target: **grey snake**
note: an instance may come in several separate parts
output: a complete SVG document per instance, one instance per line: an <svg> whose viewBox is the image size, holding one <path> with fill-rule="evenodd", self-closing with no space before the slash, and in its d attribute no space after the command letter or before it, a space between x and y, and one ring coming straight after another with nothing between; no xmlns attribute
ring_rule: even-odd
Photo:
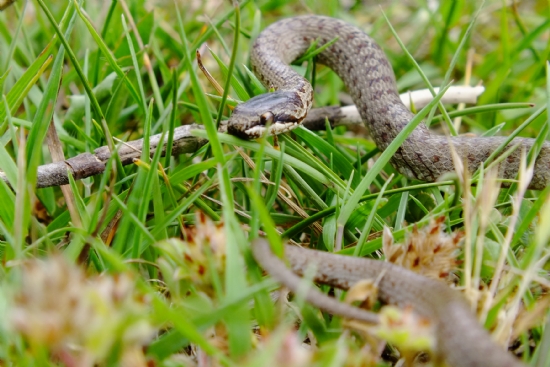
<svg viewBox="0 0 550 367"><path fill-rule="evenodd" d="M265 86L274 88L276 92L259 95L236 107L228 123L228 131L232 134L246 138L257 138L265 132L265 126L269 125L269 132L275 134L291 130L301 123L311 106L313 91L309 82L288 65L305 52L315 40L321 46L337 37L337 41L317 56L317 61L333 69L343 81L352 97L363 120L378 148L383 151L415 115L400 101L393 70L384 53L377 43L360 29L341 20L320 16L300 16L279 21L266 28L255 41L251 53L252 69ZM410 178L433 182L446 173L454 171L450 145L455 149L469 171L474 172L506 138L502 137L448 137L432 133L424 124L420 124L404 142L391 159L391 164L402 174ZM519 144L518 148L499 164L499 177L506 179L515 179L518 171L522 150L527 152L533 144L533 139L515 138L505 149ZM550 179L550 144L546 141L537 159L533 176L529 188L541 189L547 186Z"/></svg>
<svg viewBox="0 0 550 367"><path fill-rule="evenodd" d="M293 70L289 64L305 52L315 40L320 46L338 37L337 41L317 56L317 61L331 68L342 78L378 148L383 151L414 116L402 103L399 97L392 68L383 51L375 41L358 28L340 20L321 16L300 16L279 21L266 28L255 41L251 53L251 62L253 70L262 83L276 91L255 97L236 107L228 123L228 132L246 138L257 138L266 133L275 134L291 130L301 123L311 106L313 90L308 81ZM379 287L381 298L391 303L412 306L418 313L431 319L435 326L438 339L437 351L453 367L518 367L524 365L492 341L489 334L478 324L467 303L460 294L444 285L394 265L378 261L348 257L286 246L285 251L287 259L294 273L287 269L282 261L272 254L266 240L256 240L252 246L255 258L268 273L296 292L298 283L295 273L302 275L313 262L318 270L313 280L346 289L361 279L374 278L384 271ZM446 137L431 133L424 124L420 124L405 141L391 160L392 165L405 176L426 181L435 181L445 173L454 171L450 145L452 145L471 172L475 171L503 141L504 137ZM522 150L529 151L534 139L514 139L507 148L519 144L518 148L499 164L499 178L515 179L518 172ZM541 189L547 186L550 175L550 145L545 143L536 162L534 176L530 184L531 189ZM305 298L319 307L340 315L361 318L360 310L342 311L342 305L330 306L331 302L324 294L314 294Z"/></svg>

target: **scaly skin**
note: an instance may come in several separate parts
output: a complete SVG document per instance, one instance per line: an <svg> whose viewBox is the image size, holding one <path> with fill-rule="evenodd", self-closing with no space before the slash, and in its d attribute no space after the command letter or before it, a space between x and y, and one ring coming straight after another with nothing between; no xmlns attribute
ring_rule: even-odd
<svg viewBox="0 0 550 367"><path fill-rule="evenodd" d="M399 97L392 68L380 47L367 35L359 29L340 20L319 16L300 16L279 21L266 28L255 41L251 54L252 69L265 86L275 88L277 94L285 96L270 104L268 95L258 96L238 106L229 120L228 131L241 137L256 138L264 131L261 127L266 124L259 117L269 111L275 117L266 121L272 124L270 133L289 131L302 121L311 106L312 90L308 82L287 66L306 51L313 41L317 40L320 46L339 36L337 41L318 56L318 61L330 67L342 78L378 148L383 151L414 116L402 103ZM453 137L449 138L431 133L424 124L420 124L396 152L391 162L398 171L408 177L426 181L436 181L442 174L455 171L448 144L452 144L470 172L474 172L503 141L505 137ZM519 147L499 165L499 178L516 179L522 150L528 151L533 143L533 139L515 139L507 147L520 143ZM529 187L533 189L541 189L547 186L550 179L550 144L546 142L536 162L534 176Z"/></svg>
<svg viewBox="0 0 550 367"><path fill-rule="evenodd" d="M410 306L420 315L427 318L433 323L437 341L436 351L451 367L525 367L522 363L495 343L487 331L478 323L469 306L460 294L442 282L430 279L398 266L386 262L370 259L345 256L285 245L285 255L292 271L288 269L282 261L272 253L268 242L264 239L256 239L252 245L252 249L255 259L269 274L295 293L299 293L300 280L296 274L302 275L312 268L316 270L312 280L339 288L348 289L359 281L368 279L375 280L382 274L378 285L379 297L385 302L403 307ZM306 295L306 300L317 307L334 314L371 323L376 322L372 313L339 302L323 294L312 287Z"/></svg>
<svg viewBox="0 0 550 367"><path fill-rule="evenodd" d="M308 82L292 70L288 65L307 50L313 41L317 40L320 46L338 37L337 41L318 55L318 61L330 67L342 78L378 148L384 150L414 116L401 102L396 87L394 73L384 53L373 40L359 29L340 20L318 16L301 16L280 21L266 28L255 41L251 55L251 60L254 72L267 87L275 87L276 93L273 103L268 95L258 96L238 106L229 120L228 131L245 138L255 138L266 132L266 124L270 127L268 133L278 133L290 130L302 121L311 106L312 90ZM302 274L314 264L317 270L314 279L319 282L346 289L359 280L374 279L383 274L379 286L380 297L387 302L402 306L411 306L421 315L430 319L435 326L437 341L437 351L452 367L519 367L524 365L492 341L490 335L480 326L461 295L443 284L411 272L400 267L379 261L341 256L287 246L284 251L294 273ZM450 143L468 168L472 173L505 139L500 137L480 138L439 136L432 133L421 123L396 152L391 162L399 172L409 177L432 182L445 173L454 171ZM270 250L266 240L257 240L252 247L256 259L265 270L296 293L299 280ZM377 318L370 313L338 302L313 289L305 296L309 302L332 313L369 322ZM522 150L527 151L533 144L533 139L514 139L506 149L519 143L520 147L499 164L499 177L507 179L516 179ZM550 179L550 144L545 143L537 160L530 188L541 189L547 186Z"/></svg>

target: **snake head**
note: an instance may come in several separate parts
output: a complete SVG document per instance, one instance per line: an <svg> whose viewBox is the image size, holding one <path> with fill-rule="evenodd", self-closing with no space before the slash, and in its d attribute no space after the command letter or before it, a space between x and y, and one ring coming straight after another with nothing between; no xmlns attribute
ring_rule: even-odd
<svg viewBox="0 0 550 367"><path fill-rule="evenodd" d="M281 90L264 94L254 97L247 101L238 105L234 110L228 122L228 132L233 135L246 139L256 139L266 135L275 135L289 131L298 126L307 113L307 109L303 105L299 97L296 92Z"/></svg>

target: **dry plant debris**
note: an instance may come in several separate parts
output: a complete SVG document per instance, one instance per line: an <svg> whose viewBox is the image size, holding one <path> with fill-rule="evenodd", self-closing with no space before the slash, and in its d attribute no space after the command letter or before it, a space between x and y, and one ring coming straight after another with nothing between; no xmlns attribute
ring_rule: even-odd
<svg viewBox="0 0 550 367"><path fill-rule="evenodd" d="M133 366L145 366L146 362L142 347L151 341L157 330L148 319L148 298L137 291L135 280L130 274L87 276L81 268L68 262L62 255L54 255L41 260L36 259L24 262L16 272L19 278L18 287L5 290L8 300L6 320L12 332L21 335L31 349L43 349L51 354L53 360L58 360L68 366L93 366L114 353L120 355L117 359L123 366L125 360L132 361Z"/></svg>
<svg viewBox="0 0 550 367"><path fill-rule="evenodd" d="M440 217L430 222L430 224L420 229L415 225L403 244L394 244L393 238L387 226L383 233L383 252L387 261L396 264L433 279L448 280L452 271L456 269L458 264L459 244L463 236L462 232L456 232L452 234L447 233L444 229L444 225L445 217Z"/></svg>

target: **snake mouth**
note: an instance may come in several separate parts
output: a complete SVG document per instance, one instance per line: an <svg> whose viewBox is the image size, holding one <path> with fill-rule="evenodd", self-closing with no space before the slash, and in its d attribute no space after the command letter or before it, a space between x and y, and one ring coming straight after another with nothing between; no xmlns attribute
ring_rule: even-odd
<svg viewBox="0 0 550 367"><path fill-rule="evenodd" d="M281 134L292 130L299 126L301 120L299 121L293 121L275 122L264 124L259 122L253 125L243 129L240 125L235 126L235 125L228 124L228 133L239 137L243 139L258 139L262 137Z"/></svg>
<svg viewBox="0 0 550 367"><path fill-rule="evenodd" d="M228 133L239 137L243 139L258 139L265 136L282 134L294 129L302 122L303 118L296 118L287 114L274 115L270 112L265 113L258 119L249 120L246 124L241 124L235 123L230 120L227 129Z"/></svg>
<svg viewBox="0 0 550 367"><path fill-rule="evenodd" d="M245 137L249 139L257 139L265 136L276 135L284 133L292 130L298 126L300 122L276 122L271 124L265 125L260 124L247 129L242 132Z"/></svg>
<svg viewBox="0 0 550 367"><path fill-rule="evenodd" d="M288 132L299 126L303 119L304 118L298 118L292 115L285 113L274 114L271 112L266 112L260 116L260 118L249 122L245 129L239 129L235 126L229 125L229 132L246 139L257 139L266 136L276 135Z"/></svg>
<svg viewBox="0 0 550 367"><path fill-rule="evenodd" d="M297 127L304 118L307 111L302 105L295 91L276 91L274 92L265 94L254 97L247 101L236 106L228 122L228 132L233 135L246 139L256 139L266 135L277 135L291 130Z"/></svg>

